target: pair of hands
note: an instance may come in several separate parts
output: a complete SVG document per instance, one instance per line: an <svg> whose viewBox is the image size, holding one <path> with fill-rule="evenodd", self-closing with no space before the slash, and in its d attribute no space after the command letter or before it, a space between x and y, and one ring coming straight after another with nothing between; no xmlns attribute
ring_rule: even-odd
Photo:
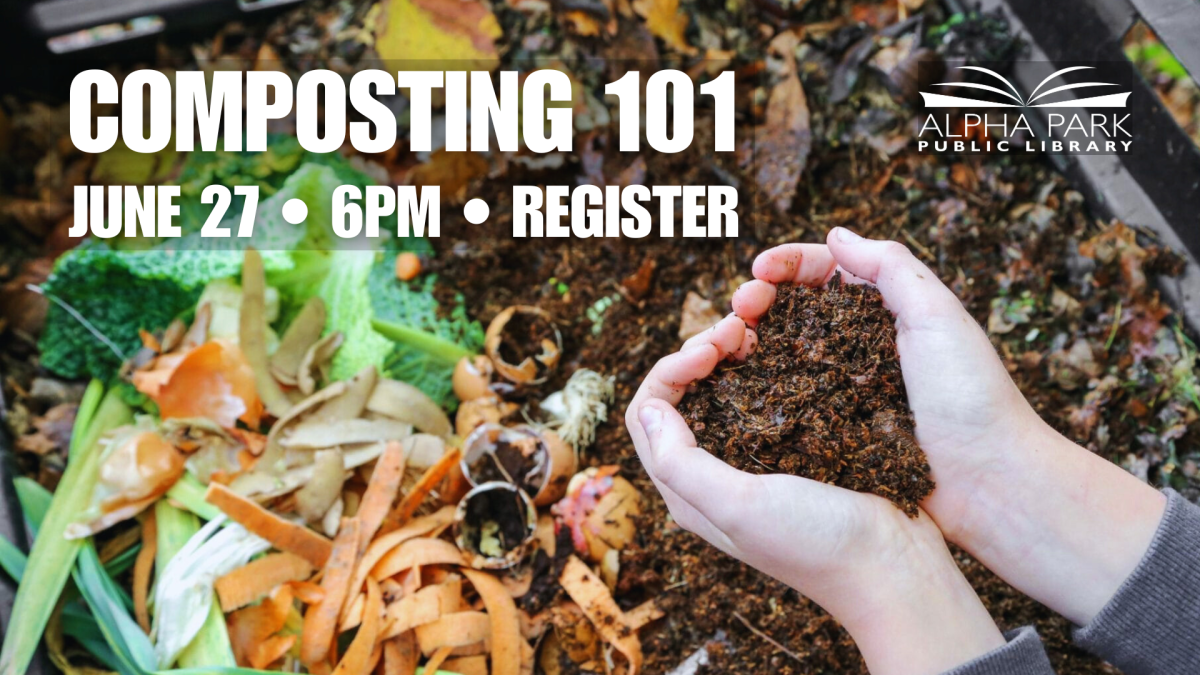
<svg viewBox="0 0 1200 675"><path fill-rule="evenodd" d="M626 422L642 462L678 523L728 553L792 586L825 608L849 629L874 675L938 674L1004 645L1004 638L953 562L945 541L960 545L1011 584L1082 626L1092 619L1135 568L1149 544L1165 507L1165 497L1119 468L1070 442L1041 421L1016 388L984 332L940 280L899 243L866 240L840 227L831 232L826 245L788 244L763 252L752 266L755 279L739 288L733 298L734 313L659 362L650 372L626 412ZM675 407L693 382L708 376L722 359L744 359L757 342L753 327L773 302L778 282L823 286L837 270L846 281L876 284L896 319L898 351L918 441L928 457L937 487L923 503L921 516L911 520L887 500L788 475L749 475L731 467L702 449Z"/></svg>

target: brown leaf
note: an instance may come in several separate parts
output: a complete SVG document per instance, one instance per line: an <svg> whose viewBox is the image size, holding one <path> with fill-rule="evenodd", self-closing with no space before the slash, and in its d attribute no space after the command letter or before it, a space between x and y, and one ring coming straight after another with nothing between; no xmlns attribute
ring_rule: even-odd
<svg viewBox="0 0 1200 675"><path fill-rule="evenodd" d="M413 185L421 186L436 185L440 186L444 198L455 202L462 201L467 187L471 181L487 175L489 167L488 161L480 154L472 152L450 152L440 149L431 153L429 162L416 166L409 175L410 181Z"/></svg>
<svg viewBox="0 0 1200 675"><path fill-rule="evenodd" d="M689 291L682 308L679 338L685 340L711 327L722 319L722 314L714 309L712 301L703 298L693 291Z"/></svg>
<svg viewBox="0 0 1200 675"><path fill-rule="evenodd" d="M790 33L783 33L772 42L772 47L784 55L784 78L772 91L768 100L764 124L755 130L753 161L756 166L754 174L757 185L781 213L789 210L811 148L810 118L805 93L798 75L793 55L797 37Z"/></svg>
<svg viewBox="0 0 1200 675"><path fill-rule="evenodd" d="M65 451L69 444L78 406L72 403L57 405L51 408L43 415L34 418L32 422L37 431L31 434L23 436L17 440L17 450L42 455L60 450Z"/></svg>

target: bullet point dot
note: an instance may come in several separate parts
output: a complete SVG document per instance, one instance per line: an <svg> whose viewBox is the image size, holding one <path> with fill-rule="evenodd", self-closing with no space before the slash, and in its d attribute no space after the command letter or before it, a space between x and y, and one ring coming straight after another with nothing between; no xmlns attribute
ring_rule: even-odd
<svg viewBox="0 0 1200 675"><path fill-rule="evenodd" d="M308 208L304 201L298 198L292 198L285 202L282 208L281 215L288 222L292 224L298 224L304 221L308 214Z"/></svg>
<svg viewBox="0 0 1200 675"><path fill-rule="evenodd" d="M488 218L490 209L487 203L479 198L473 198L466 203L464 207L464 216L468 222L475 224L479 224Z"/></svg>

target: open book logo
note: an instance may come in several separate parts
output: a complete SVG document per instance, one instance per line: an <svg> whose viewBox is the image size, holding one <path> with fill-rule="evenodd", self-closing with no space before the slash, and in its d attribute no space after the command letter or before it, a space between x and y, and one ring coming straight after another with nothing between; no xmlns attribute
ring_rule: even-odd
<svg viewBox="0 0 1200 675"><path fill-rule="evenodd" d="M1069 72L1091 69L1091 66L1073 66L1056 71L1046 78L1024 100L1017 88L1006 78L992 70L977 66L961 66L960 69L972 70L991 76L1007 86L1007 90L991 85L968 82L950 83L938 83L932 86L960 87L987 91L1007 97L1016 103L1001 102L921 92L926 107L943 108L1046 107L1122 108L1126 106L1130 92L1110 94L1061 101L1034 103L1040 99L1064 91L1094 87L1111 87L1119 85L1101 82L1085 82L1065 84L1041 91L1049 82Z"/></svg>

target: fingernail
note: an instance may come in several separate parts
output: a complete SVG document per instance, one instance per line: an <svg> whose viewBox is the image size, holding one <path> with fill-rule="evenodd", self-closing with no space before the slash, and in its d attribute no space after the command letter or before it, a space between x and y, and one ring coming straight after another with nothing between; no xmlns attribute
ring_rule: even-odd
<svg viewBox="0 0 1200 675"><path fill-rule="evenodd" d="M838 227L837 237L840 242L848 244L853 244L862 240L863 238L848 229L843 227Z"/></svg>
<svg viewBox="0 0 1200 675"><path fill-rule="evenodd" d="M662 412L652 406L647 404L642 406L639 411L639 419L644 429L648 436L652 437L657 434L661 425L662 417Z"/></svg>

